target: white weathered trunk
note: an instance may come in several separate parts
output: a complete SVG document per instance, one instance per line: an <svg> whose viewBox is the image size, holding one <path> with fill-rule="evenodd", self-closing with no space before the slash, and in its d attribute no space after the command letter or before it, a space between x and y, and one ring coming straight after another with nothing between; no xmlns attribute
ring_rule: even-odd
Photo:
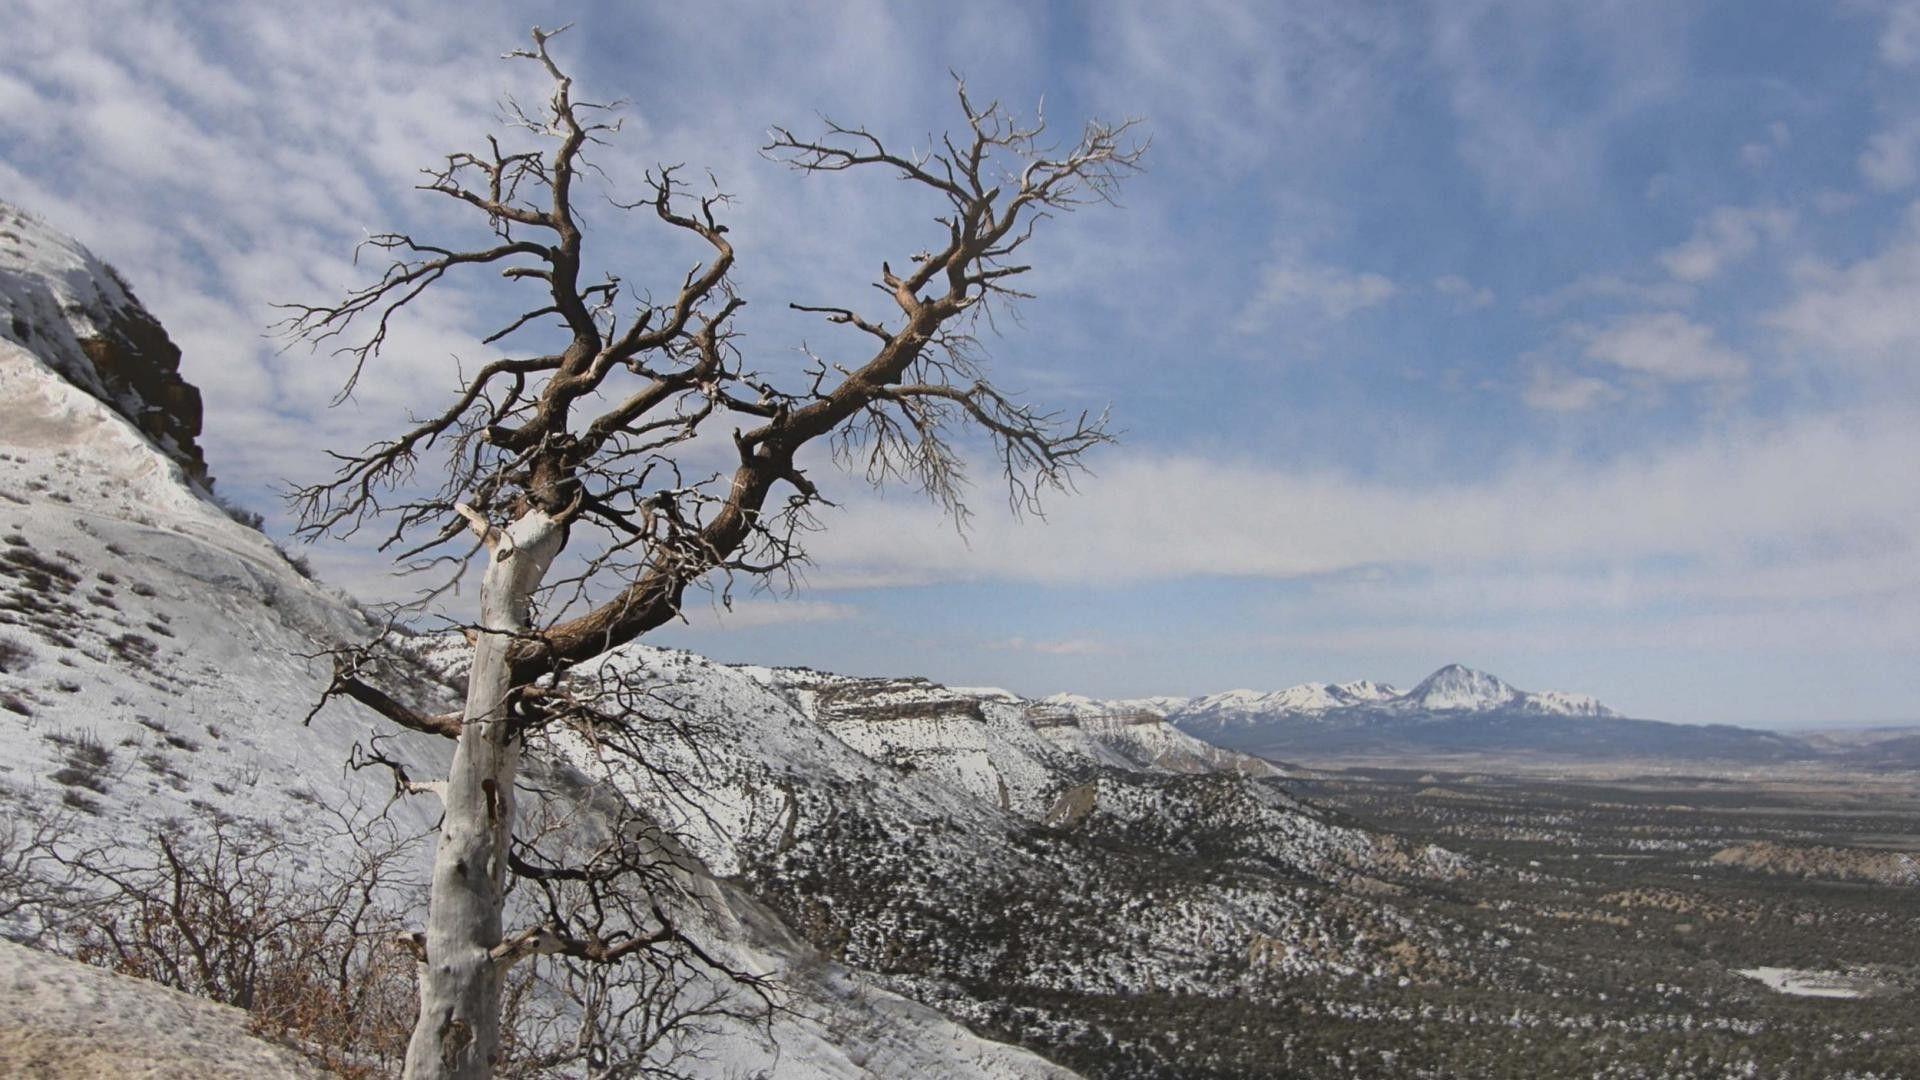
<svg viewBox="0 0 1920 1080"><path fill-rule="evenodd" d="M512 739L505 707L511 684L507 658L517 636L528 630L529 601L563 542L561 526L543 512L532 511L489 537L489 561L481 589L480 631L476 637L463 720L444 794L444 815L433 868L420 988L420 1013L408 1047L404 1076L409 1080L485 1080L498 1065L500 993L505 964L493 955L501 941L508 852L514 820L514 789L519 760L518 740Z"/></svg>

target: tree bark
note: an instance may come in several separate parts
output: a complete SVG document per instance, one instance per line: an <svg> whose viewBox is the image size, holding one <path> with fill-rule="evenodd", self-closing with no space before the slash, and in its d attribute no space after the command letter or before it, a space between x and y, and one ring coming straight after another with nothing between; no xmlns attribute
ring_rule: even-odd
<svg viewBox="0 0 1920 1080"><path fill-rule="evenodd" d="M508 717L508 697L513 685L508 659L517 638L527 632L530 599L563 543L564 529L549 515L533 509L503 530L487 525L488 566L482 581L480 631L475 642L463 720L444 796L444 811L430 887L425 959L420 975L420 1013L408 1047L404 1076L409 1080L486 1080L498 1064L500 1041L499 999L506 961L494 954L501 941L508 854L514 819L514 790L520 751Z"/></svg>

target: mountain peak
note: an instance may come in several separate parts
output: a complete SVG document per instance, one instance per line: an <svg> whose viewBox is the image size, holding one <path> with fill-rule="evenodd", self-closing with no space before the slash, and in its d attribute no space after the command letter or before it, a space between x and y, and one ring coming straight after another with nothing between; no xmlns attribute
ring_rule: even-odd
<svg viewBox="0 0 1920 1080"><path fill-rule="evenodd" d="M1441 711L1494 709L1514 703L1524 695L1497 677L1453 662L1437 670L1417 685L1404 699L1425 709Z"/></svg>
<svg viewBox="0 0 1920 1080"><path fill-rule="evenodd" d="M1331 689L1356 702L1375 702L1387 700L1401 696L1401 692L1392 685L1363 679L1333 685Z"/></svg>

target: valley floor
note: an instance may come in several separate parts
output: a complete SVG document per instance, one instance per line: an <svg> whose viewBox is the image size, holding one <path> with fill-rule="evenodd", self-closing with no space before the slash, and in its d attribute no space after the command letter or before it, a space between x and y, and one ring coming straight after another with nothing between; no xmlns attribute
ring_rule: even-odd
<svg viewBox="0 0 1920 1080"><path fill-rule="evenodd" d="M1920 790L1909 777L1796 776L1781 780L1636 775L1576 778L1373 768L1281 781L1288 790L1372 828L1440 845L1474 858L1481 871L1401 898L1429 921L1452 925L1462 945L1453 974L1404 979L1318 977L1271 983L1258 993L1205 998L1157 993L1093 1000L1060 995L1001 1013L1002 1033L1043 1045L1041 1017L1077 1014L1118 1035L1111 1044L1089 1031L1044 1048L1092 1076L1533 1077L1920 1077Z"/></svg>

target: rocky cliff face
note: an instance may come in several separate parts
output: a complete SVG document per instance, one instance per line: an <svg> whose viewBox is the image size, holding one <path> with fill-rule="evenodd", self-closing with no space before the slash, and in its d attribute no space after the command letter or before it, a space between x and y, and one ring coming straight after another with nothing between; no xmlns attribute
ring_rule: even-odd
<svg viewBox="0 0 1920 1080"><path fill-rule="evenodd" d="M0 336L34 353L71 382L110 406L149 438L203 488L212 485L198 440L203 422L201 393L179 376L181 353L158 322L140 303L118 273L77 243L20 209L0 201Z"/></svg>

